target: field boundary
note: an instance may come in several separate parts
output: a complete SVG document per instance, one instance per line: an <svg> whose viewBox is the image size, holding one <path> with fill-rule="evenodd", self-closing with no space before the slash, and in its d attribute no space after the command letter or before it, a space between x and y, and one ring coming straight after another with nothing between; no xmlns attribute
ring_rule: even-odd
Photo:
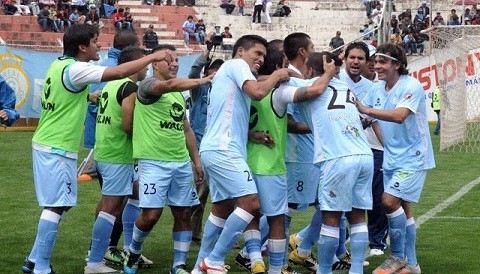
<svg viewBox="0 0 480 274"><path fill-rule="evenodd" d="M464 186L457 192L444 201L417 218L416 218L415 222L417 230L422 224L423 224L433 218L439 213L443 211L446 208L454 203L460 199L466 194L474 187L480 184L480 177L477 178L466 185Z"/></svg>

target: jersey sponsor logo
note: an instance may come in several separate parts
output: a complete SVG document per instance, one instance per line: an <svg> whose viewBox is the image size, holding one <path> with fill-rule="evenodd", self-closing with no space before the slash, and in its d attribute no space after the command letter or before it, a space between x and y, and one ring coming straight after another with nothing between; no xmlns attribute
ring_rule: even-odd
<svg viewBox="0 0 480 274"><path fill-rule="evenodd" d="M5 80L8 85L15 91L16 101L15 109L22 107L26 103L29 98L30 94L30 79L22 68L23 58L22 56L12 54L11 50L7 50L7 52L0 55L0 73Z"/></svg>
<svg viewBox="0 0 480 274"><path fill-rule="evenodd" d="M356 127L351 125L347 125L344 130L341 131L341 133L347 136L350 136L359 137L360 135L359 131Z"/></svg>
<svg viewBox="0 0 480 274"><path fill-rule="evenodd" d="M185 114L185 111L184 106L176 102L174 102L171 107L169 113L174 122L170 121L160 121L160 128L165 129L169 129L173 130L182 131L184 130L184 124L183 122Z"/></svg>
<svg viewBox="0 0 480 274"><path fill-rule="evenodd" d="M113 119L109 116L104 114L107 108L109 100L108 96L108 92L102 92L99 102L99 109L96 121L96 123L102 124L106 124L111 125L111 119Z"/></svg>
<svg viewBox="0 0 480 274"><path fill-rule="evenodd" d="M51 78L47 78L45 82L44 91L41 104L43 109L47 111L55 111L55 103L51 102L48 102L51 92Z"/></svg>

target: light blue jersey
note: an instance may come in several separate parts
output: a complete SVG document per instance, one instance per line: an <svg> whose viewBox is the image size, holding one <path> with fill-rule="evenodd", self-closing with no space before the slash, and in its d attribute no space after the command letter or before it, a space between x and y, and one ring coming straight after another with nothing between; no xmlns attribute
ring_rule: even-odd
<svg viewBox="0 0 480 274"><path fill-rule="evenodd" d="M320 163L327 160L353 155L372 155L371 150L366 137L359 117L359 113L355 105L355 95L351 92L346 83L333 77L324 93L320 96L311 101L305 102L301 104L300 112L305 118L309 127L312 129L314 137L314 163Z"/></svg>
<svg viewBox="0 0 480 274"><path fill-rule="evenodd" d="M385 170L394 170L399 169L413 171L427 170L435 167L435 163L433 155L433 150L428 125L425 96L424 91L419 81L412 77L405 75L401 75L399 79L392 89L387 92L385 88L386 82L380 81L374 84L372 92L363 100L365 105L376 109L385 110L393 110L400 107L408 108L412 112L405 120L402 124L379 120L378 121L382 131L385 146L383 168Z"/></svg>
<svg viewBox="0 0 480 274"><path fill-rule="evenodd" d="M286 163L312 163L313 159L313 134L295 134L289 133L287 137L287 142ZM292 115L292 117L296 122L307 124L307 123L300 114L297 104L289 104L287 110L288 114ZM311 86L315 80L310 79L304 80L306 79L294 78L292 77L286 85L298 87L304 87Z"/></svg>
<svg viewBox="0 0 480 274"><path fill-rule="evenodd" d="M369 80L362 76L360 76L360 80L358 82L354 82L347 73L345 69L342 69L339 74L339 79L344 82L348 85L350 89L360 101L363 101L367 94L372 92L373 82ZM371 148L374 149L383 151L383 147L376 135L372 127L367 127L364 131L366 135ZM366 118L366 115L362 115L362 117Z"/></svg>
<svg viewBox="0 0 480 274"><path fill-rule="evenodd" d="M242 89L243 84L249 80L256 80L247 63L242 59L232 59L225 62L218 71L213 79L207 112L207 121L206 130L200 146L200 153L204 151L218 150L227 151L232 155L246 159L246 148L248 137L248 130L250 114L251 99Z"/></svg>

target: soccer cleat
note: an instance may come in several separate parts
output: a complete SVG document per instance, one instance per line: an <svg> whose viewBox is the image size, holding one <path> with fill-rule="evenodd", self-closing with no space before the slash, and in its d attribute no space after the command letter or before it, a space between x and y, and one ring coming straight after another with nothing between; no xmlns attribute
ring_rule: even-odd
<svg viewBox="0 0 480 274"><path fill-rule="evenodd" d="M189 273L186 269L186 265L184 264L180 264L182 265L178 265L171 268L170 273L171 274L189 274Z"/></svg>
<svg viewBox="0 0 480 274"><path fill-rule="evenodd" d="M243 254L243 250L241 250L238 254L235 259L235 261L238 265L244 269L249 272L251 271L251 262L249 258L245 258Z"/></svg>
<svg viewBox="0 0 480 274"><path fill-rule="evenodd" d="M284 266L281 271L281 274L300 274L294 270L293 270L291 266L287 264L287 265Z"/></svg>
<svg viewBox="0 0 480 274"><path fill-rule="evenodd" d="M251 268L251 273L256 274L262 274L266 273L266 270L265 265L263 261L258 261L254 262Z"/></svg>
<svg viewBox="0 0 480 274"><path fill-rule="evenodd" d="M29 258L25 258L24 263L23 261L22 269L23 273L24 273L28 274L33 273L34 267L35 265L36 264L31 261L27 259Z"/></svg>
<svg viewBox="0 0 480 274"><path fill-rule="evenodd" d="M123 252L119 250L116 246L110 246L104 256L104 259L109 263L117 265L121 265L123 264L124 256Z"/></svg>
<svg viewBox="0 0 480 274"><path fill-rule="evenodd" d="M351 257L349 253L347 252L339 261L335 262L332 266L332 270L349 270L351 267Z"/></svg>
<svg viewBox="0 0 480 274"><path fill-rule="evenodd" d="M303 266L309 270L312 271L316 272L318 267L318 265L317 261L313 258L312 254L311 254L307 256L303 256L299 254L297 249L294 249L293 251L289 253L288 257L290 262L294 263L295 265L299 265Z"/></svg>
<svg viewBox="0 0 480 274"><path fill-rule="evenodd" d="M140 254L140 257L138 261L138 267L141 268L149 268L153 265L153 261L152 261L148 259L142 254L141 256Z"/></svg>
<svg viewBox="0 0 480 274"><path fill-rule="evenodd" d="M421 274L421 270L419 266L419 265L414 266L409 264L408 264L403 267L403 268L396 272L394 273L399 274Z"/></svg>
<svg viewBox="0 0 480 274"><path fill-rule="evenodd" d="M123 267L124 273L129 274L136 274L138 269L138 261L141 255L142 254L137 254L129 252L127 252L127 254L124 260L124 265Z"/></svg>
<svg viewBox="0 0 480 274"><path fill-rule="evenodd" d="M407 265L407 261L403 260L391 255L378 267L371 273L374 274L390 274L394 273L402 268Z"/></svg>
<svg viewBox="0 0 480 274"><path fill-rule="evenodd" d="M216 265L218 266L208 265L205 258L200 262L199 268L203 273L210 274L224 274L228 272L229 266L225 265Z"/></svg>
<svg viewBox="0 0 480 274"><path fill-rule="evenodd" d="M302 241L297 238L297 234L296 233L289 236L289 248L293 250L298 248L302 242Z"/></svg>
<svg viewBox="0 0 480 274"><path fill-rule="evenodd" d="M91 274L110 273L121 273L121 272L107 266L103 263L97 266L85 266L84 270L84 274Z"/></svg>
<svg viewBox="0 0 480 274"><path fill-rule="evenodd" d="M380 249L371 249L369 253L369 256L379 256L384 255L384 251Z"/></svg>

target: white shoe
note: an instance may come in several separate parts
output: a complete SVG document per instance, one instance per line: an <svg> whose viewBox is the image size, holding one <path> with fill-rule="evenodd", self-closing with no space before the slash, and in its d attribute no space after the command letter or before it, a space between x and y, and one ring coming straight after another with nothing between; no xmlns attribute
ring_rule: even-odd
<svg viewBox="0 0 480 274"><path fill-rule="evenodd" d="M101 264L97 266L85 266L84 270L84 274L88 274L105 273L121 273L121 272L109 267L102 263L103 264Z"/></svg>
<svg viewBox="0 0 480 274"><path fill-rule="evenodd" d="M369 253L369 256L379 256L384 255L384 251L380 249L371 249Z"/></svg>

